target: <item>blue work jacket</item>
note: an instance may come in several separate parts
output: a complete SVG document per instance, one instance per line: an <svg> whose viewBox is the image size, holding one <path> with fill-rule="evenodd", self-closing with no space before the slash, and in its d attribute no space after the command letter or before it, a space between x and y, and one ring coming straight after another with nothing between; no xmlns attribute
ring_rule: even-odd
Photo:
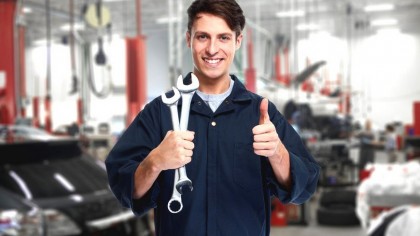
<svg viewBox="0 0 420 236"><path fill-rule="evenodd" d="M182 194L183 210L175 214L169 212L167 206L172 194L174 179L174 170L163 171L145 196L137 200L132 198L135 171L141 161L148 155L150 151L158 146L168 131L172 129L170 110L159 97L147 104L121 136L107 158L106 163L111 189L123 206L131 208L135 214L141 215L154 207L156 236L248 236L270 235L271 196L276 196L284 203L300 204L309 199L316 189L319 173L319 166L303 144L300 137L279 112L273 103L269 102L269 114L280 138L290 154L291 173L293 186L289 193L277 181L267 158L256 155L253 149L253 135L252 130L259 122L261 97L246 90L244 86L233 74L234 85L232 92L214 113L196 93L192 98L188 129L195 132L194 142L195 146L192 161L186 165L186 171L193 184L193 191ZM181 99L178 104L178 111L181 112ZM188 74L185 79L191 79Z"/></svg>

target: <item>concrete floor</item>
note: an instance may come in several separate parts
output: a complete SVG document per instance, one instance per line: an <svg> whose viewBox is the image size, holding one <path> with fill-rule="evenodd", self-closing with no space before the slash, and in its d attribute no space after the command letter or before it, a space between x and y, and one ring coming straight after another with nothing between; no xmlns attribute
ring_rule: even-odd
<svg viewBox="0 0 420 236"><path fill-rule="evenodd" d="M325 236L329 235L340 236L367 236L366 230L360 226L344 227L334 227L330 226L318 225L316 221L316 212L318 200L318 196L316 193L313 198L306 204L310 207L308 212L311 214L307 217L308 221L308 225L289 225L284 227L272 226L271 231L271 236Z"/></svg>

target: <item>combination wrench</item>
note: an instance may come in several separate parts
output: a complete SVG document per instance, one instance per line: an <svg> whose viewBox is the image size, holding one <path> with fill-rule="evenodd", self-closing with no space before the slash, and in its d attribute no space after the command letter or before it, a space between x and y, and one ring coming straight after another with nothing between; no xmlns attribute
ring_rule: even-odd
<svg viewBox="0 0 420 236"><path fill-rule="evenodd" d="M197 77L191 72L191 84L184 84L183 78L181 74L177 80L177 88L181 94L182 99L182 103L180 123L179 127L181 131L186 131L188 128L189 115L190 111L190 106L192 98L195 92L199 86L199 82ZM188 178L186 173L185 166L180 168L180 180L176 186L177 189L182 195L184 186L188 186L190 191L194 190L193 189L192 182Z"/></svg>
<svg viewBox="0 0 420 236"><path fill-rule="evenodd" d="M191 101L192 97L197 89L199 85L199 81L195 75L191 73L191 84L184 84L182 75L178 76L177 85L178 89L173 87L174 94L172 97L168 98L164 92L161 96L162 100L170 109L172 123L174 131L181 130L186 131L188 127L189 114ZM181 211L183 207L181 196L183 192L183 187L188 186L190 191L194 190L193 189L192 182L187 176L185 166L183 166L175 170L174 183L172 196L168 204L168 210L172 213L177 213ZM181 121L179 123L178 114L177 103L182 95Z"/></svg>
<svg viewBox="0 0 420 236"><path fill-rule="evenodd" d="M179 129L179 123L178 114L177 103L181 96L180 95L179 91L175 88L173 88L174 95L172 97L168 98L164 92L161 96L162 100L169 108L171 113L171 118L174 131ZM179 168L175 170L174 175L174 179L173 190L171 198L168 203L168 210L172 213L177 213L181 211L183 207L181 196L181 193L177 190L176 186L180 178L180 173Z"/></svg>

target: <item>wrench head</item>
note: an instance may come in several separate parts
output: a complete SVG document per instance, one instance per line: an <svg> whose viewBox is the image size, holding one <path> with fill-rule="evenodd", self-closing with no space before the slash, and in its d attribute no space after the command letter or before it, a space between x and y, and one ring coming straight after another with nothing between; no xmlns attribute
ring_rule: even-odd
<svg viewBox="0 0 420 236"><path fill-rule="evenodd" d="M181 194L182 194L186 191L183 191L186 189L190 191L194 190L193 189L192 183L191 180L187 179L177 183L176 186L177 191Z"/></svg>
<svg viewBox="0 0 420 236"><path fill-rule="evenodd" d="M181 97L180 93L177 88L173 87L174 95L172 97L168 97L167 98L166 93L162 93L161 96L163 103L167 104L168 105L172 105L176 103L180 98Z"/></svg>
<svg viewBox="0 0 420 236"><path fill-rule="evenodd" d="M197 90L199 86L199 82L197 77L192 73L191 74L191 83L189 84L184 84L184 81L182 75L179 76L177 80L177 87L180 92L186 93L191 92Z"/></svg>

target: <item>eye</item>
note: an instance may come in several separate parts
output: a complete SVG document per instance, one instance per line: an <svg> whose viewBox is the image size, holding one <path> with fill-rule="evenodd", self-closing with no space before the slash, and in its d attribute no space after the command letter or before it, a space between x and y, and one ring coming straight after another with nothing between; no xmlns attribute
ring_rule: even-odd
<svg viewBox="0 0 420 236"><path fill-rule="evenodd" d="M204 40L208 38L208 36L204 34L199 34L201 35L197 35L197 39L200 40Z"/></svg>
<svg viewBox="0 0 420 236"><path fill-rule="evenodd" d="M231 37L227 35L223 35L220 37L221 41L228 41L232 38Z"/></svg>

